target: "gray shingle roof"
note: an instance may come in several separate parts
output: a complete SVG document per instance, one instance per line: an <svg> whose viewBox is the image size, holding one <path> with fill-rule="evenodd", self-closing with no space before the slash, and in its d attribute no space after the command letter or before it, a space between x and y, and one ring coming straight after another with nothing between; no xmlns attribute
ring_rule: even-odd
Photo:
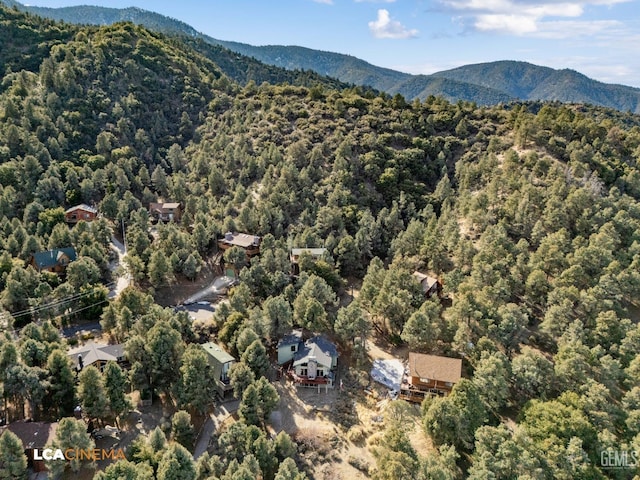
<svg viewBox="0 0 640 480"><path fill-rule="evenodd" d="M73 361L74 368L78 366L78 356L82 354L83 364L85 366L91 365L99 361L116 361L124 356L124 344L112 344L114 345L99 344L91 341L86 344L69 350L67 353L68 357Z"/></svg>
<svg viewBox="0 0 640 480"><path fill-rule="evenodd" d="M293 365L295 366L301 364L308 363L309 359L314 359L320 364L327 367L332 367L332 359L338 356L337 350L334 344L324 337L316 336L306 341L303 346L295 355Z"/></svg>

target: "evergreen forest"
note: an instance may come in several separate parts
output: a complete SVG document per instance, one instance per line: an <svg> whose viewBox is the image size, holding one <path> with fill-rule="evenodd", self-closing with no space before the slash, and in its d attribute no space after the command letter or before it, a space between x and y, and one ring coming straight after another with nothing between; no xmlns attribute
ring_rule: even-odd
<svg viewBox="0 0 640 480"><path fill-rule="evenodd" d="M210 47L122 22L106 27L72 26L0 6L0 382L5 420L60 420L56 446L91 444L85 429L71 416L77 403L96 421L118 421L132 409L128 391L148 391L179 408L171 423L135 440L124 459L96 473L96 479L321 479L289 434L270 435L267 426L279 395L267 378L269 349L294 326L331 336L350 363L344 376L347 402L360 402L370 365L362 338L373 337L415 351L463 359L463 377L449 396L429 398L418 408L422 432L432 446L427 455L414 449L400 421L386 419L371 447L375 461L362 474L372 479L632 479L636 468L607 468L602 452L640 452L640 116L589 105L523 101L485 106L433 97L412 101L303 72L256 66L255 76L232 74L233 61L219 66ZM187 314L165 306L157 293L196 279L217 252L217 240L227 232L245 232L262 237L261 254L249 260L238 248L225 251L224 262L238 273L239 281L205 327L194 327ZM239 360L230 377L240 402L238 422L212 440L214 450L193 461L194 430L189 420L211 408L212 382L200 344L214 338ZM75 378L60 327L82 320L100 321L104 333L125 346L130 370L112 363L102 371L88 366ZM111 242L124 228L127 245L126 266L134 283L115 299L109 299ZM26 459L12 434L0 436L0 478L26 478ZM78 252L64 276L35 270L29 262L34 253L71 246ZM147 206L159 199L183 204L181 221L154 225ZM65 209L83 203L98 208L98 220L69 227L64 220ZM292 247L327 248L323 260L301 259L299 276L292 277L289 252ZM443 294L426 299L412 272L425 271L441 280ZM80 465L59 461L49 469L70 479ZM358 419L336 429L352 430ZM400 417L405 407L391 403Z"/></svg>

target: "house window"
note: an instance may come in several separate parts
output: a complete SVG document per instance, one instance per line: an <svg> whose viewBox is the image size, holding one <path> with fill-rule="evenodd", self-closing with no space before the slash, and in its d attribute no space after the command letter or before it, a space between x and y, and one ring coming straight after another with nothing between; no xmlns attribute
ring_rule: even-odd
<svg viewBox="0 0 640 480"><path fill-rule="evenodd" d="M291 352L295 352L296 350L296 345L292 345L291 348Z"/></svg>
<svg viewBox="0 0 640 480"><path fill-rule="evenodd" d="M445 382L445 385L448 387L452 387L453 383L451 382Z"/></svg>
<svg viewBox="0 0 640 480"><path fill-rule="evenodd" d="M324 377L324 371L322 369L318 369L317 372L317 376L320 377Z"/></svg>
<svg viewBox="0 0 640 480"><path fill-rule="evenodd" d="M430 379L426 378L422 378L421 376L420 381L420 382L425 383L430 383Z"/></svg>
<svg viewBox="0 0 640 480"><path fill-rule="evenodd" d="M300 369L300 375L303 376L307 376L308 374L308 369L305 367L304 367Z"/></svg>

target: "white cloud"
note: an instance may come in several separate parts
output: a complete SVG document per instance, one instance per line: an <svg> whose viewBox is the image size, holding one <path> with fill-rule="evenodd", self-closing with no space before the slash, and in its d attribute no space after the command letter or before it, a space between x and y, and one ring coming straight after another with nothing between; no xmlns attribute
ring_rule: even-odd
<svg viewBox="0 0 640 480"><path fill-rule="evenodd" d="M519 35L530 33L537 31L537 25L535 19L525 15L497 14L485 14L478 15L474 24L476 29L482 31L495 31Z"/></svg>
<svg viewBox="0 0 640 480"><path fill-rule="evenodd" d="M448 10L452 11L465 25L470 26L479 31L504 33L516 35L545 37L550 38L568 38L572 36L589 35L618 23L604 20L600 21L568 22L559 20L547 20L562 18L577 18L583 16L586 6L608 6L632 0L501 0L440 0L441 4ZM570 27L565 32L561 31L563 27ZM575 26L585 29L571 28Z"/></svg>
<svg viewBox="0 0 640 480"><path fill-rule="evenodd" d="M419 32L415 29L408 29L399 22L392 19L389 13L386 9L379 9L377 13L377 20L369 22L368 25L371 32L375 38L386 39L402 39L416 37Z"/></svg>
<svg viewBox="0 0 640 480"><path fill-rule="evenodd" d="M623 27L622 23L617 21L609 20L599 20L597 21L552 21L540 22L534 36L541 38L556 39L563 39L581 37L591 37L602 34L611 34Z"/></svg>
<svg viewBox="0 0 640 480"><path fill-rule="evenodd" d="M398 0L355 0L356 3L394 3Z"/></svg>

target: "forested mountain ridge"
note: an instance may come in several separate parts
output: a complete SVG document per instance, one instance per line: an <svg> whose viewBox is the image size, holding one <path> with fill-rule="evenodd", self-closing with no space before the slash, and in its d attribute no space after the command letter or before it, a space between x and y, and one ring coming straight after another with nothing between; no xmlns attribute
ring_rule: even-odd
<svg viewBox="0 0 640 480"><path fill-rule="evenodd" d="M74 24L109 25L120 22L130 22L145 26L151 30L165 34L176 36L217 64L220 70L233 80L242 84L252 81L258 84L263 82L276 83L287 82L291 84L311 86L318 84L331 88L347 88L353 85L317 73L311 70L303 71L299 68L289 70L261 62L253 58L236 53L219 45L206 36L198 33L186 24L155 13L137 8L115 9L87 6L59 8L33 7L3 0L6 4L42 17Z"/></svg>
<svg viewBox="0 0 640 480"><path fill-rule="evenodd" d="M464 377L449 396L425 400L420 413L421 433L437 448L415 449L404 423L388 416L378 425L352 415L337 421L331 436L342 437L359 427L372 457L357 464L363 473L377 480L448 478L629 478L633 468L612 469L602 463L603 453L640 450L640 330L637 315L640 292L640 117L602 108L537 102L486 107L429 97L423 103L354 88L235 83L217 65L182 42L127 23L98 28L57 24L0 7L0 53L12 62L0 81L0 274L2 318L23 327L18 336L0 335L0 381L12 418L53 419L69 416L79 401L98 420L110 419L127 410L126 402L91 403L90 388L149 391L184 410L206 411L212 392L197 342L214 338L240 359L245 371L231 378L241 397L240 420L212 439L212 451L195 462L177 440L190 444L173 430L169 441L160 428L132 444L130 459L98 473L98 478L165 478L178 468L204 478L306 478L335 457L310 456L285 433L271 440L263 429L268 416L258 404L277 404L264 374L268 364L265 347L295 325L333 336L346 353L340 404L364 403L370 360L358 341L375 329L382 339L418 351L464 359ZM153 299L179 281L197 277L198 269L215 254L215 239L230 230L262 236L261 254L249 263L243 253L224 254L226 262L239 272L240 282L206 328L196 328L185 314L157 306ZM132 366L125 379L89 368L76 386L64 353L67 346L51 323L71 318L100 318L105 333L124 345ZM109 302L100 284L108 275L108 239L114 225L127 231L127 264L136 286ZM71 245L79 252L65 279L27 265L31 253ZM184 204L181 223L158 224L152 237L147 204L162 198ZM81 202L98 206L102 219L70 228L63 222L63 209ZM291 278L290 247L326 247L327 258L302 265L299 278ZM443 298L425 299L411 272L427 270L444 282ZM346 306L337 302L348 280L362 285L355 300Z"/></svg>
<svg viewBox="0 0 640 480"><path fill-rule="evenodd" d="M640 89L626 86L598 82L572 70L556 70L523 62L501 61L465 66L428 75L412 75L372 65L353 56L315 50L297 46L255 46L242 43L216 39L198 32L183 22L138 8L117 9L91 6L52 8L26 6L12 0L10 5L47 17L72 23L104 25L122 21L131 21L163 33L183 35L215 45L220 45L269 65L273 65L289 70L308 70L349 84L366 86L393 94L399 93L409 99L417 98L423 100L430 95L441 96L452 102L460 100L471 101L481 105L491 105L512 100L526 100L559 101L567 103L586 103L614 108L619 110L640 113ZM443 78L454 82L443 82Z"/></svg>
<svg viewBox="0 0 640 480"><path fill-rule="evenodd" d="M567 103L582 103L612 107L622 111L640 113L640 89L621 85L601 83L573 70L567 69L558 70L534 65L525 62L501 61L465 66L433 74L432 76L445 78L492 88L522 100L536 100L559 101Z"/></svg>

